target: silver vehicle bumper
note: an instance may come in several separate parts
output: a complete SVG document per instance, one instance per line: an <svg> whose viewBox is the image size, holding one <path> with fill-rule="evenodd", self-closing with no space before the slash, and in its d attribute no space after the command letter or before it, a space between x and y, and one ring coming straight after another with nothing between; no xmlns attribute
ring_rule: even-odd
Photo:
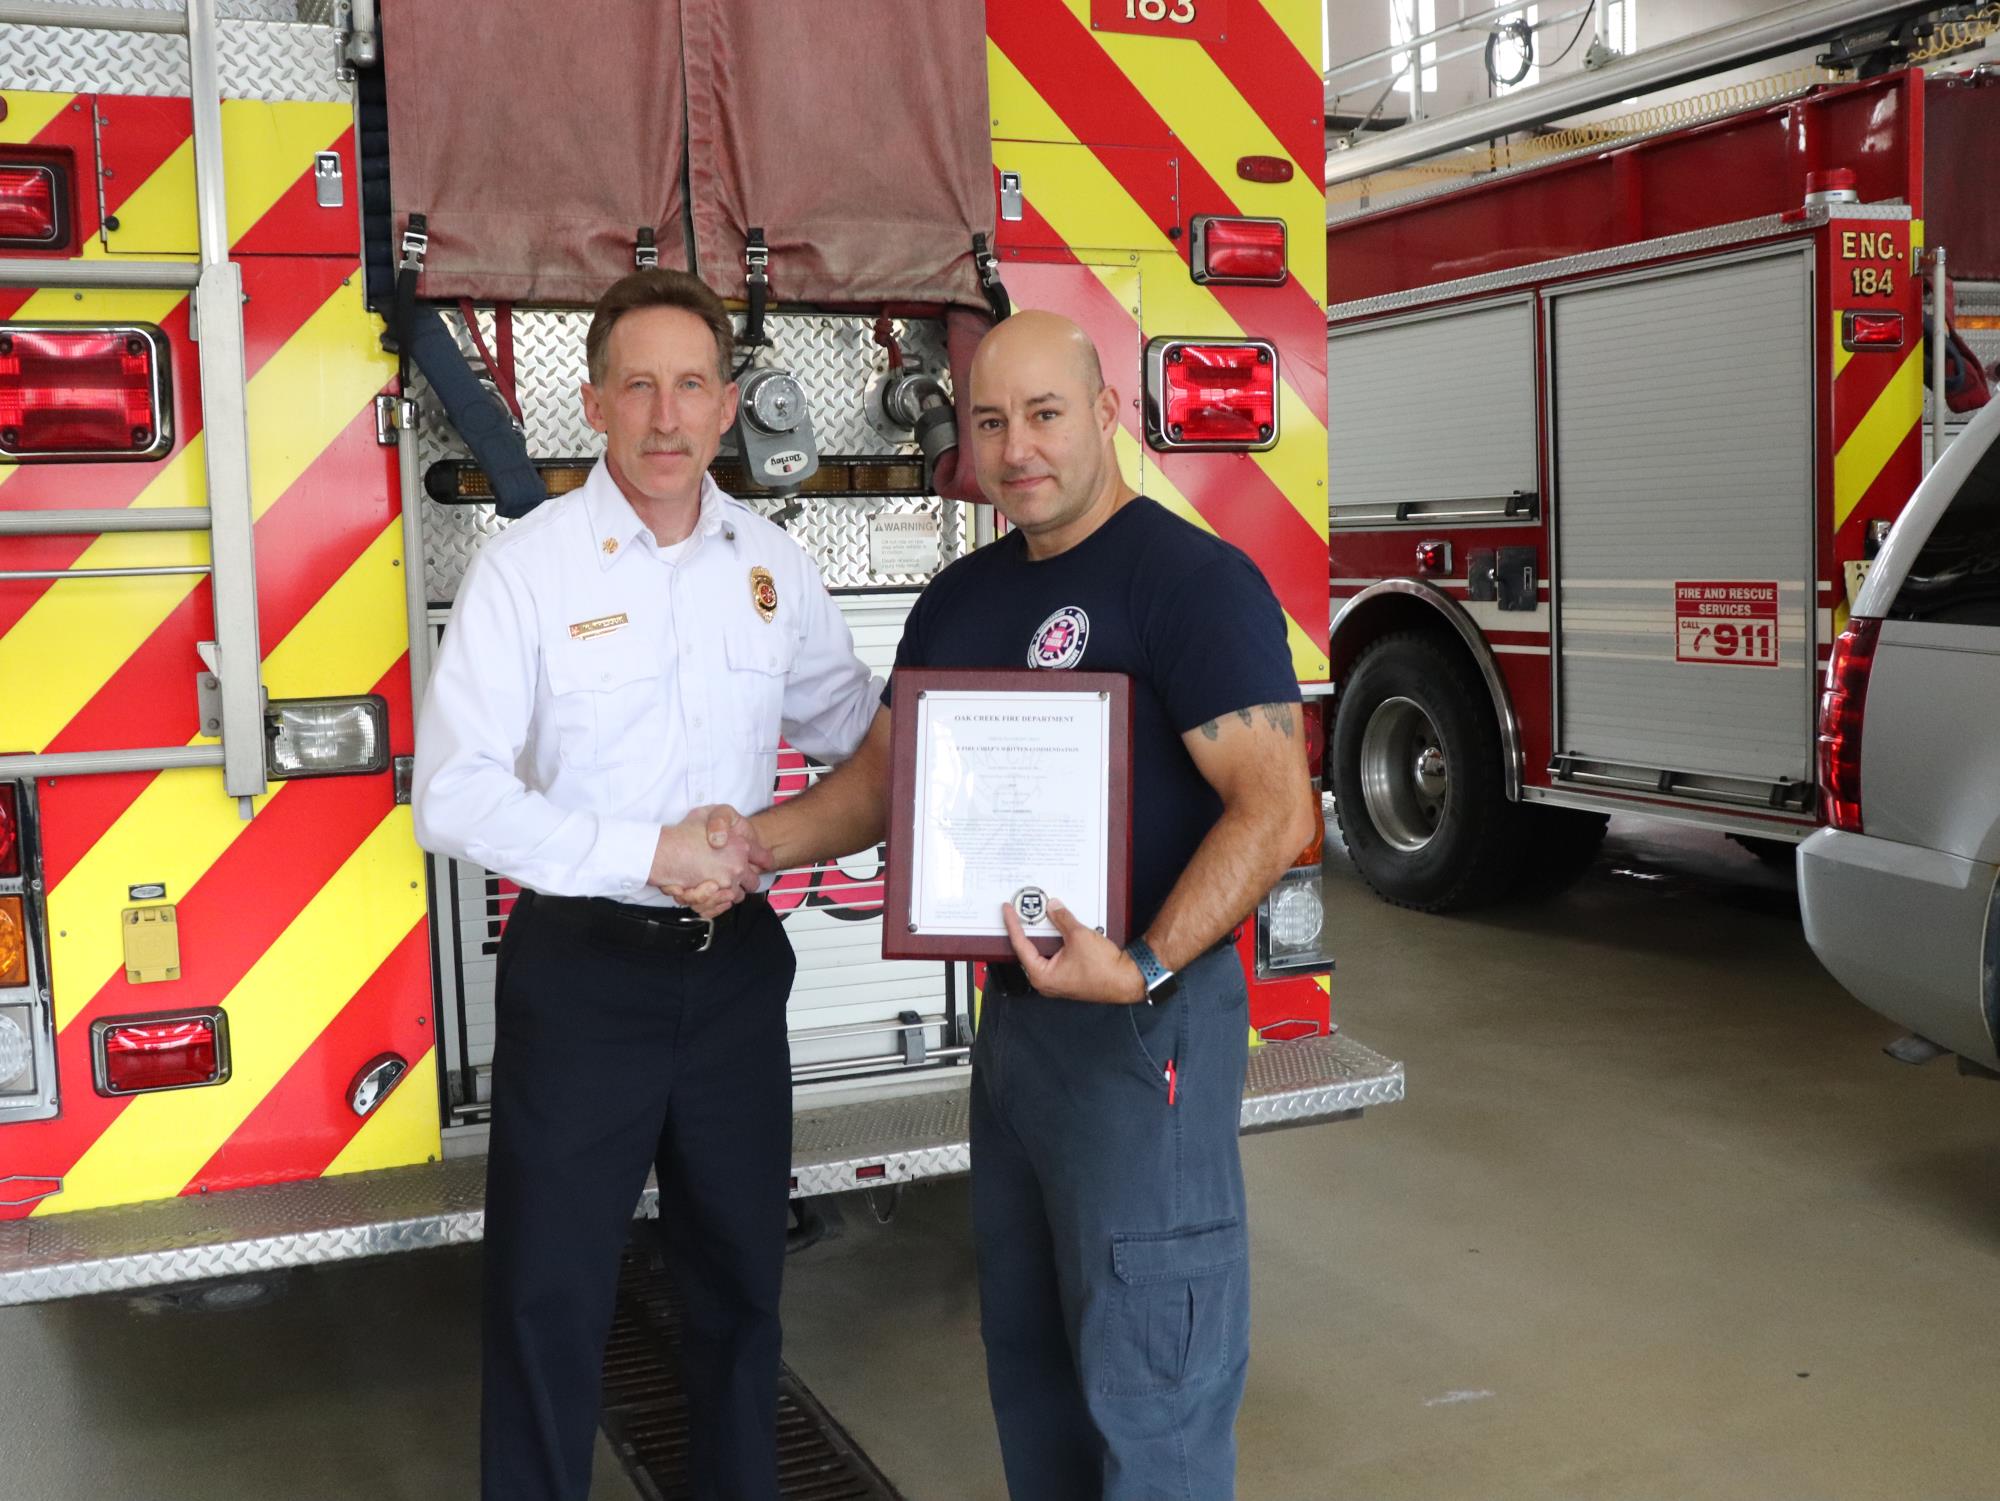
<svg viewBox="0 0 2000 1501"><path fill-rule="evenodd" d="M1806 937L1823 965L1864 1004L1929 1040L1991 1067L2000 1067L1982 971L1989 914L1994 898L1997 867L1926 848L1825 828L1801 843L1798 859L1799 885Z"/></svg>
<svg viewBox="0 0 2000 1501"><path fill-rule="evenodd" d="M476 1155L433 1164L0 1222L0 1306L245 1274L307 1264L476 1241L483 1235L484 1158ZM799 1111L794 1118L793 1194L802 1197L959 1175L970 1168L967 1090L960 1088ZM1404 1098L1404 1068L1343 1034L1253 1048L1240 1121L1245 1132L1358 1116L1364 1109ZM654 1213L656 1194L649 1186L637 1212Z"/></svg>

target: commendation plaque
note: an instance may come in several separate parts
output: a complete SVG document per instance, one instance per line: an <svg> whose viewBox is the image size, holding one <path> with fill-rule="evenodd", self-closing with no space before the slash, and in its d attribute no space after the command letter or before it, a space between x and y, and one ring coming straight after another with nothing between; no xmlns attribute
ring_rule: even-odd
<svg viewBox="0 0 2000 1501"><path fill-rule="evenodd" d="M1013 957L1000 909L1010 904L1043 953L1060 946L1060 934L1047 916L1052 900L1122 946L1129 935L1131 712L1129 680L1122 675L1025 670L963 671L901 670L894 679L892 770L883 949L885 958L999 960Z"/></svg>

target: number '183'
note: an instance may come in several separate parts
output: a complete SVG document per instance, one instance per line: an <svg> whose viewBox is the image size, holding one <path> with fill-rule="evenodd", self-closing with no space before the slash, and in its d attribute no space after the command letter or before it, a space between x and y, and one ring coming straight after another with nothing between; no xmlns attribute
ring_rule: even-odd
<svg viewBox="0 0 2000 1501"><path fill-rule="evenodd" d="M1185 25L1194 23L1197 14L1194 0L1157 0L1125 0L1125 18L1156 22L1165 21Z"/></svg>

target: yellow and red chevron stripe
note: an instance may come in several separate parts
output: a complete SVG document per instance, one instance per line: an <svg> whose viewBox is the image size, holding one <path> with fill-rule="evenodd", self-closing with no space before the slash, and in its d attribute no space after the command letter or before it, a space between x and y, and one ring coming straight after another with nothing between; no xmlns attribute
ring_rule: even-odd
<svg viewBox="0 0 2000 1501"><path fill-rule="evenodd" d="M1830 281L1834 293L1829 335L1830 367L1833 378L1831 496L1832 575L1835 588L1833 631L1845 627L1849 607L1840 565L1865 557L1865 535L1869 521L1894 519L1922 477L1922 423L1926 375L1921 338L1907 339L1903 348L1881 352L1846 350L1842 339L1848 271L1835 253ZM1891 222L1877 232L1896 241L1896 262L1910 265L1913 246L1921 243L1921 225L1905 226ZM1920 307L1913 282L1906 277L1894 301L1907 329L1920 327Z"/></svg>
<svg viewBox="0 0 2000 1501"><path fill-rule="evenodd" d="M39 786L62 1115L0 1134L0 1172L61 1179L64 1191L35 1208L46 1213L426 1159L438 1150L421 856L385 777L277 784L243 823L212 771L53 779ZM372 402L396 374L364 305L353 214L318 210L311 179L314 152L341 152L354 179L351 112L340 106L227 102L223 108L231 236L244 279L249 422L264 679L273 698L376 691L389 701L393 750L408 751L411 724L398 488L393 455L375 444ZM11 685L5 748L33 752L195 741L194 644L212 631L206 580L0 581L0 677ZM84 258L192 254L192 184L186 101L9 93L1 137L72 149L83 181L103 162L107 235L90 192L77 195ZM198 380L183 297L169 293L39 293L0 302L0 317L157 321L176 345L176 449L156 465L20 467L0 472L0 507L197 505L205 499ZM122 1100L92 1091L89 1028L97 1018L217 1004L229 1015L233 1074L222 1086ZM97 567L207 561L204 536L137 535L9 541L7 568ZM125 981L119 928L130 885L161 881L178 907L183 977L143 988ZM401 1089L363 1123L346 1107L347 1088L365 1062L392 1050L413 1063Z"/></svg>
<svg viewBox="0 0 2000 1501"><path fill-rule="evenodd" d="M1113 386L1136 398L1145 341L1151 336L1264 337L1278 344L1281 379L1278 445L1255 455L1162 455L1146 450L1135 415L1122 451L1147 492L1244 549L1270 580L1289 618L1295 666L1302 681L1326 677L1328 633L1324 311L1315 291L1324 277L1323 133L1316 0L1233 0L1226 41L1204 41L1092 30L1089 0L1015 0L988 9L989 77L996 168L1021 172L1025 212L999 228L1004 277L1011 287L1043 287L1025 300L1079 317L1099 341ZM1292 277L1280 288L1201 286L1189 274L1187 223L1199 213L1282 217L1288 227ZM1252 183L1237 176L1237 159L1252 155L1288 158L1295 170L1286 184ZM1053 283L1023 269L1036 263L1091 267L1092 276Z"/></svg>

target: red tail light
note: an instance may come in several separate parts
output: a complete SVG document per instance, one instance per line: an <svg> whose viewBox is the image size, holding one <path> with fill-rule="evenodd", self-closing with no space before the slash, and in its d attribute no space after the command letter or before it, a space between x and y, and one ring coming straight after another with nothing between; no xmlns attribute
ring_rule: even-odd
<svg viewBox="0 0 2000 1501"><path fill-rule="evenodd" d="M166 394L168 365L165 339L155 327L0 324L0 458L154 457L172 446Z"/></svg>
<svg viewBox="0 0 2000 1501"><path fill-rule="evenodd" d="M1277 367L1275 347L1266 341L1210 342L1158 339L1149 343L1146 355L1149 441L1159 449L1268 449L1277 442Z"/></svg>
<svg viewBox="0 0 2000 1501"><path fill-rule="evenodd" d="M1903 343L1903 322L1901 313L1848 311L1842 314L1842 345L1847 351L1899 349Z"/></svg>
<svg viewBox="0 0 2000 1501"><path fill-rule="evenodd" d="M36 164L0 164L0 244L12 248L53 249L64 242L63 185L55 167Z"/></svg>
<svg viewBox="0 0 2000 1501"><path fill-rule="evenodd" d="M21 858L17 790L12 784L0 784L0 878L18 877L21 873Z"/></svg>
<svg viewBox="0 0 2000 1501"><path fill-rule="evenodd" d="M1817 737L1819 775L1823 816L1832 827L1852 832L1863 832L1861 793L1861 754L1863 719L1867 689L1879 635L1880 620L1857 617L1835 642L1820 703Z"/></svg>
<svg viewBox="0 0 2000 1501"><path fill-rule="evenodd" d="M1228 218L1216 216L1195 216L1192 225L1191 270L1196 283L1279 285L1286 280L1286 226L1283 220L1267 218Z"/></svg>
<svg viewBox="0 0 2000 1501"><path fill-rule="evenodd" d="M219 1083L228 1075L226 1031L220 1010L191 1014L100 1021L92 1025L98 1090L101 1094L118 1095Z"/></svg>

